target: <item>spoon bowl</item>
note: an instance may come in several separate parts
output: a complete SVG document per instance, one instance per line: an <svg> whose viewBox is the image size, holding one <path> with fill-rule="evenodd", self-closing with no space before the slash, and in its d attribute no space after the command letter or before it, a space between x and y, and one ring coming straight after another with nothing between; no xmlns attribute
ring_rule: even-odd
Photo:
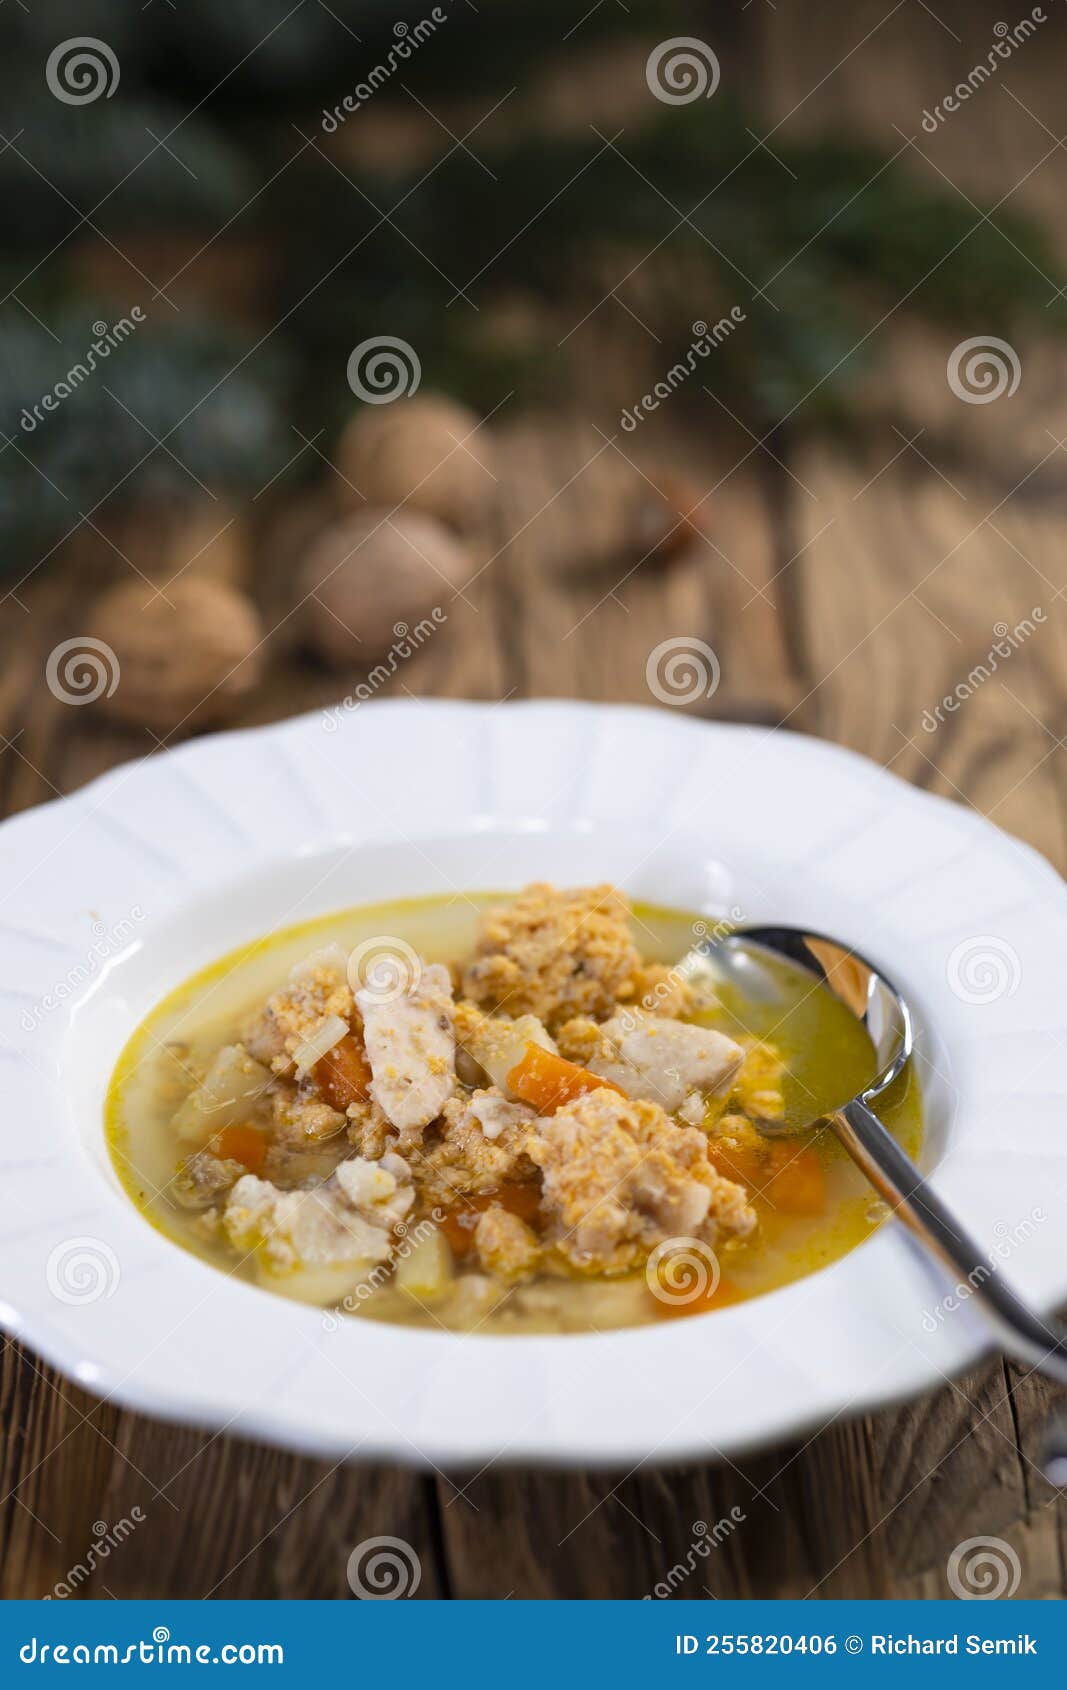
<svg viewBox="0 0 1067 1690"><path fill-rule="evenodd" d="M899 1079L912 1056L914 1047L914 1024L907 1002L883 973L857 951L828 936L805 929L781 926L757 926L735 929L711 947L723 961L723 972L747 990L753 966L759 968L761 955L770 955L810 974L817 983L832 993L864 1024L874 1052L876 1074L860 1095L867 1105L884 1094ZM832 1110L842 1109L853 1100L851 1093L833 1101ZM804 1133L814 1122L782 1128L787 1134ZM774 1132L775 1122L756 1123L765 1131Z"/></svg>
<svg viewBox="0 0 1067 1690"><path fill-rule="evenodd" d="M1006 1281L995 1256L978 1245L882 1123L873 1107L902 1075L915 1054L914 1020L905 998L883 972L852 947L826 935L790 926L738 927L693 949L682 965L686 973L767 996L774 977L763 959L773 957L811 975L814 989L830 990L865 1025L874 1055L875 1076L858 1094L843 1098L816 1119L800 1125L756 1121L761 1133L798 1135L827 1125L894 1213L969 1292L998 1329L1003 1349L1049 1376L1067 1385L1067 1333L1027 1306ZM1067 1474L1067 1421L1056 1432L1046 1454L1046 1470L1056 1484Z"/></svg>

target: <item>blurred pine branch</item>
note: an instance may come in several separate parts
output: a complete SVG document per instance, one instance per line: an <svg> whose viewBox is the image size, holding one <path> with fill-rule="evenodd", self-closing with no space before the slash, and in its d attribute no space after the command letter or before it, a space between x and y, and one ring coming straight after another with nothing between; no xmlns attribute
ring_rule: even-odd
<svg viewBox="0 0 1067 1690"><path fill-rule="evenodd" d="M37 0L31 9L0 9L0 92L4 97L0 206L6 232L0 336L0 520L21 545L53 540L119 483L119 498L171 497L185 487L258 491L299 446L289 426L328 433L354 406L344 375L350 348L377 333L404 337L419 351L425 381L489 410L513 387L525 401L566 395L574 384L570 349L616 288L660 344L654 355L666 368L691 342L694 320L713 321L737 304L746 318L700 376L754 430L848 418L853 380L878 357L884 337L870 332L886 312L922 313L965 334L1010 335L1029 322L1062 333L1067 306L1048 304L1054 261L1043 230L1004 209L991 222L949 189L933 191L916 168L847 137L759 145L760 118L731 99L727 72L714 98L666 107L643 86L646 44L693 31L691 8L656 0L601 5L583 18L564 0L441 0L445 20L359 112L331 130L321 120L431 7L399 8L393 1L191 0L144 9L140 0ZM598 132L587 119L559 124L540 96L553 75L614 77L610 53L635 42L629 119ZM101 37L122 67L113 95L81 105L54 99L44 69L55 45L77 35ZM20 420L87 350L95 320L112 321L139 301L146 321L32 430ZM221 299L210 266L228 252L248 271L252 304ZM420 122L430 153L413 161L380 145L392 119ZM186 241L187 261L152 263L151 243ZM500 105L466 150L449 139ZM709 406L697 382L683 403ZM154 291L181 282L172 305ZM379 134L373 166L365 140Z"/></svg>

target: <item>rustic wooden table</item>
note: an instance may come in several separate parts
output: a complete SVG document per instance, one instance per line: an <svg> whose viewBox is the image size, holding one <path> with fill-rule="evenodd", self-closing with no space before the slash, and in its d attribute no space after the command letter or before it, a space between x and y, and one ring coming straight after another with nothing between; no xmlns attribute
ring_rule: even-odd
<svg viewBox="0 0 1067 1690"><path fill-rule="evenodd" d="M498 700L547 695L648 702L644 660L659 639L692 633L716 648L723 678L707 714L818 734L859 750L915 783L977 809L1065 866L1067 843L1062 764L1067 705L1064 356L1057 348L1020 346L1023 378L1016 396L987 406L964 406L945 384L946 352L979 324L940 334L919 330L900 309L876 328L883 357L870 430L850 454L782 432L771 441L702 430L662 413L636 439L590 428L591 405L546 425L504 411L499 494L471 599L399 674L392 691ZM82 1560L99 1533L140 1509L147 1519L78 1590L82 1596L346 1596L349 1550L378 1534L405 1538L421 1557L423 1597L638 1597L687 1557L699 1529L741 1509L746 1521L676 1587L683 1596L943 1596L950 1550L977 1535L1003 1538L1021 1559L1020 1596L1064 1595L1065 1505L1039 1473L1039 1441L1054 1395L1040 1380L996 1360L922 1401L874 1416L831 1422L811 1437L736 1463L663 1472L645 1466L604 1475L492 1469L472 1476L327 1466L207 1431L166 1426L88 1396L13 1342L0 1352L0 1595L42 1596ZM938 19L878 3L851 7L836 51L813 39L806 19L777 12L762 49L770 119L802 126L841 117L886 143L894 123L923 144L918 118L972 59ZM55 702L43 684L44 654L77 627L85 579L62 564L36 576L2 614L3 801L9 813L51 797L149 746ZM1028 49L940 141L936 167L965 194L1007 195L1061 217L1067 158L1057 139L1063 31L1049 23L1046 44ZM640 476L668 463L696 480L707 530L669 569L621 563L615 513ZM332 699L360 677L323 678L286 640L282 608L269 681L245 716L257 722ZM921 718L989 652L997 622L1013 626L1037 606L1048 621L933 734ZM284 549L264 539L263 602L284 607Z"/></svg>

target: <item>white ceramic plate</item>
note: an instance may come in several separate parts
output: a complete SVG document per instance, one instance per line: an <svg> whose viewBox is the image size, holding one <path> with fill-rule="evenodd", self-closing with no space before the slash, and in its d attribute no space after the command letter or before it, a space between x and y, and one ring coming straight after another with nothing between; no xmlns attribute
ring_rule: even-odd
<svg viewBox="0 0 1067 1690"><path fill-rule="evenodd" d="M698 1319L596 1336L462 1337L351 1320L328 1332L319 1313L228 1278L155 1233L121 1192L102 1141L102 1105L113 1063L133 1027L170 988L229 948L277 926L344 906L398 896L520 885L535 876L573 884L609 878L636 896L694 911L808 923L858 944L908 991L918 1011L929 1159L939 1188L1027 1294L1045 1309L1067 1298L1067 1092L1060 971L1067 948L1066 888L1044 860L965 809L916 791L854 754L787 733L701 723L672 712L548 702L519 705L398 702L212 737L111 772L78 793L0 827L0 1069L5 1085L0 1227L0 1320L88 1389L152 1414L240 1431L323 1456L469 1466L497 1459L604 1465L730 1454L936 1385L974 1360L989 1339L972 1306L945 1307L945 1283L894 1224L829 1269L763 1298Z"/></svg>

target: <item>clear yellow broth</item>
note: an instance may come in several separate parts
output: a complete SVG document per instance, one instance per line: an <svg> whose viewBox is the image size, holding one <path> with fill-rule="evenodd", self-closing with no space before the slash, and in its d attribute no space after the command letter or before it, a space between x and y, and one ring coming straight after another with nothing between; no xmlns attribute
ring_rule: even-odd
<svg viewBox="0 0 1067 1690"><path fill-rule="evenodd" d="M188 1065L238 1037L251 1014L283 983L291 966L327 940L349 947L382 934L406 941L428 960L448 962L470 951L479 914L500 893L366 905L278 931L225 956L178 987L139 1025L117 1062L106 1103L106 1138L119 1179L137 1208L167 1237L230 1275L255 1282L255 1267L223 1242L205 1238L195 1217L168 1194L181 1153L169 1123L189 1088ZM655 1323L673 1311L650 1292L643 1273L591 1279L555 1270L514 1287L496 1286L477 1270L460 1262L452 1289L432 1306L420 1304L387 1281L344 1315L323 1314L329 1324L340 1318L376 1319L429 1329L504 1334L593 1331ZM786 1061L786 1119L806 1121L859 1090L873 1074L872 1050L866 1033L845 1006L800 971L776 963L774 997L758 1000L731 994L697 1019L732 1035L752 1035L772 1041ZM808 1139L823 1168L826 1201L818 1214L785 1214L753 1192L759 1223L755 1234L719 1250L725 1291L720 1301L741 1302L803 1278L843 1256L866 1238L887 1215L867 1183L825 1127ZM690 949L700 917L640 904L633 909L636 943L648 961L675 962ZM884 1121L910 1155L918 1154L923 1133L920 1089L909 1071L880 1109Z"/></svg>

